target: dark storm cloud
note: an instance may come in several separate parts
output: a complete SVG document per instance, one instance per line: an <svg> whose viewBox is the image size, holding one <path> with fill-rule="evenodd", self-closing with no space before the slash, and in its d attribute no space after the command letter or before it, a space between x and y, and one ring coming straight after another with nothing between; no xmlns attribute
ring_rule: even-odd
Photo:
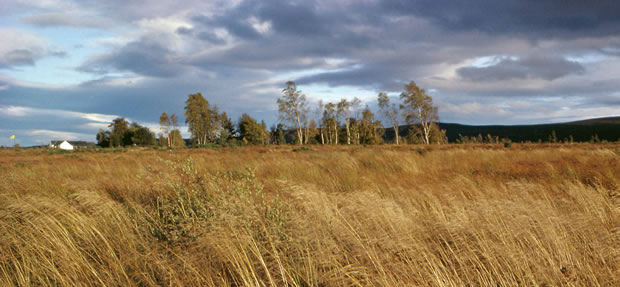
<svg viewBox="0 0 620 287"><path fill-rule="evenodd" d="M176 60L176 55L167 47L163 44L155 40L156 36L144 37L138 41L130 42L121 48L111 52L96 56L90 59L77 69L84 72L99 74L104 74L112 72L132 72L137 74L155 77L173 77L178 75L182 72L183 68Z"/></svg>
<svg viewBox="0 0 620 287"><path fill-rule="evenodd" d="M281 37L274 37L264 40L240 43L229 49L193 56L188 60L188 64L206 69L216 66L229 66L244 69L248 68L253 69L267 69L276 71L318 68L325 67L327 58L339 58L347 56L347 51L352 52L357 48L342 45L342 46L330 44L329 41L314 38L291 41Z"/></svg>
<svg viewBox="0 0 620 287"><path fill-rule="evenodd" d="M191 29L186 27L180 27L176 29L176 33L183 36L194 37L207 42L211 44L218 45L226 44L226 40L220 37L214 32L210 30L201 30L199 31L195 29Z"/></svg>
<svg viewBox="0 0 620 287"><path fill-rule="evenodd" d="M223 27L232 34L243 39L256 39L263 36L252 26L252 24L249 20L252 16L258 21L269 21L275 33L295 37L304 37L312 35L330 34L339 28L332 24L342 24L349 21L347 19L347 14L341 13L336 14L329 10L322 11L318 11L316 3L312 1L289 1L275 0L273 1L247 1L243 2L236 7L227 11L225 14L213 16L196 15L191 19L196 23L210 27Z"/></svg>
<svg viewBox="0 0 620 287"><path fill-rule="evenodd" d="M542 79L550 81L573 74L582 74L586 71L583 66L576 62L557 57L528 57L521 59L513 59L507 58L500 60L497 64L485 67L464 67L457 70L457 72L463 79L474 81L489 81L519 79Z"/></svg>
<svg viewBox="0 0 620 287"><path fill-rule="evenodd" d="M406 1L354 2L340 5L335 2L331 5L316 1L278 1L246 1L215 14L190 14L189 19L194 24L192 28L181 27L175 32L184 37L197 39L213 45L223 45L228 41L216 34L215 29L221 28L240 41L230 48L191 55L176 55L160 42L150 43L149 36L87 63L80 70L92 72L129 71L146 76L165 77L176 75L182 70L179 63L217 72L223 66L258 69L293 70L325 67L325 58L346 58L363 66L362 69L326 73L300 79L304 83L326 83L332 86L347 85L359 86L390 87L396 82L416 75L414 71L422 65L464 60L468 58L484 56L484 49L476 50L479 43L456 36L460 33L482 31L494 35L517 34L536 35L542 37L551 34L556 36L573 35L602 36L615 31L619 19L616 1L600 1L596 5L573 1L496 1L489 0L467 1ZM459 75L468 80L523 78L539 78L551 80L570 74L583 73L583 67L576 63L557 61L546 62L535 59L528 62L506 60L494 67L485 69L467 68L459 70ZM431 35L416 23L402 21L402 17L425 19L443 29ZM260 33L253 25L252 21L269 26L267 33ZM166 10L158 5L152 5L150 14L158 14ZM390 50L394 51L391 59L380 54ZM460 46L445 53L441 47ZM136 3L130 2L125 5L130 9ZM375 27L375 29L359 29L362 27ZM414 57L402 53L422 55Z"/></svg>
<svg viewBox="0 0 620 287"><path fill-rule="evenodd" d="M281 1L268 1L258 5L257 10L258 19L268 20L272 23L274 30L280 33L296 36L321 35L319 34L331 33L338 28L333 25L351 21L345 13L333 13L337 11L318 11L316 3L309 1L297 1L293 2Z"/></svg>
<svg viewBox="0 0 620 287"><path fill-rule="evenodd" d="M366 48L372 41L371 35L353 30L358 26L370 22L368 17L351 17L358 12L356 6L350 7L348 11L339 8L319 10L316 3L312 1L279 1L246 1L222 14L215 16L198 15L191 18L198 31L211 31L215 28L223 28L234 36L254 45L253 47L241 47L251 54L255 53L249 49L259 50L272 50L272 54L281 54L285 59L288 54L298 57L326 56L344 53L355 47ZM269 26L268 31L261 33L252 24ZM257 53L257 58L262 57L265 53Z"/></svg>
<svg viewBox="0 0 620 287"><path fill-rule="evenodd" d="M594 102L605 105L612 106L620 107L620 94L615 94L617 95L607 95L601 96L595 99L594 98ZM588 103L590 103L593 101L589 101L592 99L588 99Z"/></svg>
<svg viewBox="0 0 620 287"><path fill-rule="evenodd" d="M561 37L614 35L620 32L620 2L613 0L585 1L577 0L548 0L544 1L532 0L508 0L504 1L488 0L455 1L445 0L422 0L418 1L398 0L380 2L385 11L394 14L411 14L429 19L434 23L447 29L460 31L475 30L493 34L515 33L528 35L537 38L550 36Z"/></svg>
<svg viewBox="0 0 620 287"><path fill-rule="evenodd" d="M345 58L362 65L363 69L327 73L303 78L304 83L326 83L332 86L347 85L359 86L392 87L394 83L416 75L419 68L426 65L462 61L468 58L484 56L484 49L478 49L480 36L472 36L470 40L462 36L462 31L485 31L486 26L509 32L548 33L551 26L556 31L573 31L578 22L584 26L576 30L601 30L586 20L604 10L598 7L588 7L568 3L566 12L550 14L551 20L534 10L548 6L534 3L529 6L518 1L509 1L505 5L490 1L458 2L449 4L424 1L383 1L378 4L360 2L344 5L322 5L315 1L243 1L238 5L215 14L194 14L188 18L194 23L192 28L180 27L175 32L189 39L193 38L214 45L225 45L227 40L216 34L214 29L223 29L238 40L233 47L205 53L182 55L174 59L179 63L217 72L220 67L229 66L245 69L295 70L326 67L326 58ZM86 71L103 72L110 70L130 71L147 76L167 77L179 73L168 60L173 53L165 48L165 44L151 45L135 42L81 68ZM557 61L539 71L536 61L525 63L511 63L507 61L496 67L500 72L496 78L522 78L527 77L553 79L572 73L579 73L580 64ZM491 71L493 77L492 69L470 70L461 70L463 78L482 78L485 71ZM421 26L419 22L406 21L413 18L426 19L447 30L443 31ZM252 25L267 25L263 34ZM482 11L496 11L485 18ZM613 21L614 17L603 13L608 21ZM581 13L572 13L576 8L583 8ZM393 51L391 56L384 55L386 51ZM453 47L460 46L449 51L443 47ZM491 45L487 50L493 53ZM554 25L547 25L550 20Z"/></svg>

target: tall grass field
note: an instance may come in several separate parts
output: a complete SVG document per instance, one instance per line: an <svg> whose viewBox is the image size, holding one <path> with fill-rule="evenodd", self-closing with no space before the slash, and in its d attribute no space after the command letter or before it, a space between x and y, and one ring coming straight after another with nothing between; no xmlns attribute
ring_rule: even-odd
<svg viewBox="0 0 620 287"><path fill-rule="evenodd" d="M0 150L0 286L620 286L620 144L515 144L511 145L359 146L312 146L305 148L286 146L164 150L148 149L129 149L112 152L58 152L47 150Z"/></svg>

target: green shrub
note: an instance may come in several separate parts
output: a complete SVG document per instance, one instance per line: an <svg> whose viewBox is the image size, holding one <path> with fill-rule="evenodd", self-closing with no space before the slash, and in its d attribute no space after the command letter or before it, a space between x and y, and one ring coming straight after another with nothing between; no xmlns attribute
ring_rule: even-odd
<svg viewBox="0 0 620 287"><path fill-rule="evenodd" d="M291 151L296 152L312 151L314 151L314 150L308 147L304 146L301 146L303 147L295 148Z"/></svg>
<svg viewBox="0 0 620 287"><path fill-rule="evenodd" d="M423 156L426 155L427 151L426 149L419 147L415 149L417 150L416 151L418 154Z"/></svg>

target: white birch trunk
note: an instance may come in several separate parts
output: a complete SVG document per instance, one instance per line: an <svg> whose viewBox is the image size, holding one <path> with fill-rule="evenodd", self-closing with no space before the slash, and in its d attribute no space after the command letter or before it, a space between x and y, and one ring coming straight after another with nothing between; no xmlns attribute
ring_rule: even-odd
<svg viewBox="0 0 620 287"><path fill-rule="evenodd" d="M338 144L339 143L338 130L337 122L335 123L334 123L335 139L335 140L334 144Z"/></svg>
<svg viewBox="0 0 620 287"><path fill-rule="evenodd" d="M347 144L350 145L351 143L350 127L350 123L348 119L347 118L346 123L347 140Z"/></svg>

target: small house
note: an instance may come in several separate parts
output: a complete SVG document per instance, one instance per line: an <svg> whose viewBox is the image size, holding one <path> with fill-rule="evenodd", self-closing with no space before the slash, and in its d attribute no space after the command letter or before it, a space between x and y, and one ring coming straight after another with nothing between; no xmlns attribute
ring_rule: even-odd
<svg viewBox="0 0 620 287"><path fill-rule="evenodd" d="M76 141L56 140L51 142L49 146L51 148L56 148L64 150L71 150L90 147L94 147L95 143L91 142L81 141Z"/></svg>

